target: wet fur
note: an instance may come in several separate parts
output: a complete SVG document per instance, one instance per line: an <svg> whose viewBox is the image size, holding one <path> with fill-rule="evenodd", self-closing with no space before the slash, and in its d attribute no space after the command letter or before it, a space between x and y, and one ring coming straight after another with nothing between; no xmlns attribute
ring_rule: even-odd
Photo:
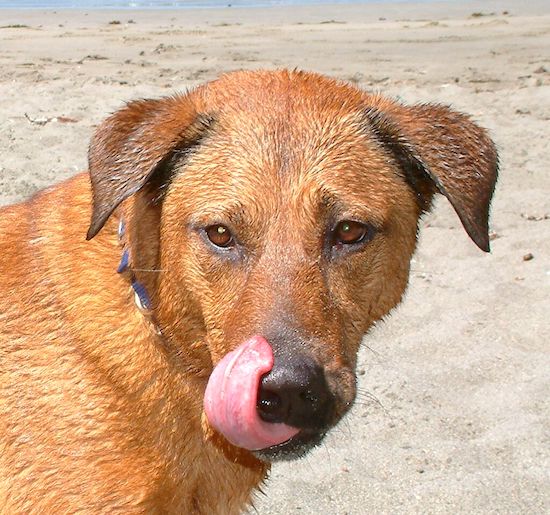
<svg viewBox="0 0 550 515"><path fill-rule="evenodd" d="M232 446L210 428L202 412L202 395L213 365L252 334L263 334L279 352L306 351L325 368L327 380L338 399L334 425L355 400L355 357L363 334L400 301L407 284L410 259L415 249L418 221L437 191L448 197L470 235L483 250L488 250L487 219L497 171L496 150L485 132L464 116L440 105L405 106L315 74L282 71L231 73L184 96L132 102L106 120L97 130L90 147L90 171L37 194L25 203L1 209L0 337L0 513L118 512L123 513L239 513L265 478L270 467L255 455ZM134 268L151 295L160 338L150 318L136 309L126 277L115 274L121 251L117 238L118 217L126 218ZM341 217L366 220L377 230L374 239L358 251L336 254L327 243L326 233ZM239 254L216 255L201 236L200 228L215 222L228 224L239 236Z"/></svg>

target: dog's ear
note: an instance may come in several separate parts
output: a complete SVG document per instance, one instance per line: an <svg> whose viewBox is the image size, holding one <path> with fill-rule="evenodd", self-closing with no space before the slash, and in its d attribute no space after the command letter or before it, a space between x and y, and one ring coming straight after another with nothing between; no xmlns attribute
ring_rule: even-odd
<svg viewBox="0 0 550 515"><path fill-rule="evenodd" d="M90 145L88 157L93 199L93 209L91 222L87 235L88 241L98 233L117 206L124 200L144 187L173 155L184 151L197 143L204 134L210 122L210 118L197 112L189 96L176 96L155 100L140 100L131 102L105 120L96 130Z"/></svg>
<svg viewBox="0 0 550 515"><path fill-rule="evenodd" d="M421 209L428 209L434 192L439 191L449 200L459 217L467 233L481 250L490 251L488 229L489 208L497 177L498 167L498 158L495 146L485 130L473 123L467 116L440 105L421 104L409 107L379 98L377 103L366 112L369 125L381 144L391 153L418 196Z"/></svg>

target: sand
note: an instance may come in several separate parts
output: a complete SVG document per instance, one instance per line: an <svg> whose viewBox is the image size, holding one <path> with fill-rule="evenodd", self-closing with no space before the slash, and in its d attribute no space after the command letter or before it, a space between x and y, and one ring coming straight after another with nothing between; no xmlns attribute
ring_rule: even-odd
<svg viewBox="0 0 550 515"><path fill-rule="evenodd" d="M53 12L0 10L0 205L22 200L38 189L85 169L87 143L95 125L126 100L143 96L161 96L213 78L222 72L240 68L296 67L325 73L410 101L443 102L469 113L490 130L500 150L502 168L492 212L492 254L483 254L469 241L451 207L441 198L424 222L407 295L402 305L366 337L359 364L360 397L353 411L319 449L304 460L275 466L264 496L257 496L258 514L471 513L548 513L550 509L549 410L550 388L550 173L547 166L550 137L550 3L542 1L500 2L470 2L248 9L157 11Z"/></svg>

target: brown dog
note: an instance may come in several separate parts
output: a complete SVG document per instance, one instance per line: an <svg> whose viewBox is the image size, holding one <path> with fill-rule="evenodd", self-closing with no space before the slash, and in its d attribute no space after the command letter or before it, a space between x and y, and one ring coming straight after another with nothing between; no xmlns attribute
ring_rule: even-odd
<svg viewBox="0 0 550 515"><path fill-rule="evenodd" d="M489 206L497 174L497 156L489 136L465 116L440 105L405 106L325 77L301 72L234 72L183 96L132 102L106 120L97 130L89 151L89 172L40 193L28 202L1 210L0 345L0 513L236 513L245 508L275 459L300 457L340 420L354 402L356 353L365 331L399 302L406 287L421 214L428 209L435 191L447 196L470 236L483 251L489 248L487 225ZM83 237L91 214L88 241Z"/></svg>

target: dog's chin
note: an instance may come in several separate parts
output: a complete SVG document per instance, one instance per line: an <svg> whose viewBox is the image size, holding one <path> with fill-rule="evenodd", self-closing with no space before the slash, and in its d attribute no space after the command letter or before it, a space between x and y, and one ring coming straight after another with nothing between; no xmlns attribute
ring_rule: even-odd
<svg viewBox="0 0 550 515"><path fill-rule="evenodd" d="M322 432L311 433L302 431L289 440L283 443L264 449L253 451L253 454L259 459L265 462L270 463L280 461L292 461L303 457L311 450L320 444L326 433Z"/></svg>

